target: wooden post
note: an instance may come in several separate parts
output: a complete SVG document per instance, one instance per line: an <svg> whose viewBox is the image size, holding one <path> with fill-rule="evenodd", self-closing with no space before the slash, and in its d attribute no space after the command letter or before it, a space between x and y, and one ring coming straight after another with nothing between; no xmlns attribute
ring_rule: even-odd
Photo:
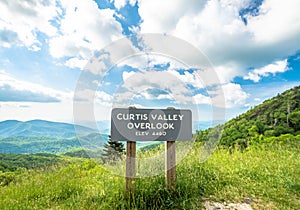
<svg viewBox="0 0 300 210"><path fill-rule="evenodd" d="M165 165L166 179L166 183L167 189L171 190L175 190L176 188L176 158L175 141L166 141L165 150Z"/></svg>
<svg viewBox="0 0 300 210"><path fill-rule="evenodd" d="M126 193L133 193L135 188L135 181L136 169L135 171L136 164L135 160L136 154L136 142L131 141L127 141L126 150Z"/></svg>
<svg viewBox="0 0 300 210"><path fill-rule="evenodd" d="M168 190L172 190L175 191L176 187L176 152L175 141L166 141L165 144L165 171L166 185ZM170 110L175 110L175 108L171 107L166 108Z"/></svg>
<svg viewBox="0 0 300 210"><path fill-rule="evenodd" d="M135 160L136 156L136 142L127 140L126 147L126 190L125 188L126 193L133 193L135 189L135 184L136 168L136 164ZM132 109L136 109L136 107L134 106L128 106L129 110Z"/></svg>

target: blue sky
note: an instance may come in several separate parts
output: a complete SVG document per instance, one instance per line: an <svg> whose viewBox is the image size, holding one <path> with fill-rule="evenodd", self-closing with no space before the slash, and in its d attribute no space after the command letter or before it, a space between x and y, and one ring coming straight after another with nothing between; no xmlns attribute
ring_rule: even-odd
<svg viewBox="0 0 300 210"><path fill-rule="evenodd" d="M299 0L193 0L189 1L181 0L84 0L60 0L54 1L42 0L19 1L18 0L0 1L0 121L10 119L24 120L41 119L55 121L74 122L73 106L75 93L80 99L93 104L93 112L96 120L108 120L111 107L134 105L138 107L157 108L173 107L197 109L199 113L196 120L209 120L230 119L269 98L275 96L285 90L300 84L300 16L298 10L300 4ZM212 68L201 67L197 70L168 55L145 53L149 47L155 49L156 43L147 42L139 34L155 33L168 36L175 36L201 51L212 64ZM133 56L122 59L112 68L108 69L108 63L114 55L103 52L104 48L121 39L126 39L126 47L118 46L114 53L128 55L132 51ZM102 68L101 72L86 68L87 63L96 56L101 60L97 65ZM78 81L82 75L87 75L89 83L78 91ZM217 81L208 79L212 71L217 77ZM221 110L225 111L225 116L216 114ZM82 121L91 120L83 118ZM220 100L225 102L220 105Z"/></svg>

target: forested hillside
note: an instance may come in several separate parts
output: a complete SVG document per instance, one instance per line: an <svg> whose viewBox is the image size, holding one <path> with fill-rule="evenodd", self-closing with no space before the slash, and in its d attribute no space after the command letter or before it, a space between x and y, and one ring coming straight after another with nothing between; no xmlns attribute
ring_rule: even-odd
<svg viewBox="0 0 300 210"><path fill-rule="evenodd" d="M65 162L65 160L61 157L63 156L58 156L56 155L43 153L26 155L16 154L1 154L0 152L0 160L1 158L0 165L0 171L5 172L15 171L19 168L29 169L46 167L52 165L56 164L60 162Z"/></svg>
<svg viewBox="0 0 300 210"><path fill-rule="evenodd" d="M46 120L33 120L24 122L15 120L8 120L6 121L0 122L0 153L19 154L25 154L46 153L59 154L83 148L89 150L99 151L107 140L107 135L98 133L96 130L83 126L65 123L45 121Z"/></svg>
<svg viewBox="0 0 300 210"><path fill-rule="evenodd" d="M26 154L45 153L49 153L56 154L68 152L73 150L82 148L97 151L101 150L104 144L107 140L107 135L95 133L91 133L83 137L61 138L55 138L40 136L41 137L31 136L14 136L0 139L0 153L19 154Z"/></svg>
<svg viewBox="0 0 300 210"><path fill-rule="evenodd" d="M221 145L231 146L238 145L242 145L246 146L253 141L260 141L265 138L278 137L284 134L290 134L295 136L300 134L300 86L298 86L277 95L277 96L265 101L261 104L251 109L245 113L225 123L220 141ZM210 129L198 132L197 140L204 142Z"/></svg>

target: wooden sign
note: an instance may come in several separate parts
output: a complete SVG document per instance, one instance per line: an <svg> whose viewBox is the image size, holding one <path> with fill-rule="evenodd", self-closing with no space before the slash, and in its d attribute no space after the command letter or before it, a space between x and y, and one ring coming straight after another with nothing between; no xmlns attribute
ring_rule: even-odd
<svg viewBox="0 0 300 210"><path fill-rule="evenodd" d="M166 141L165 150L165 161L166 185L169 190L175 190L176 186L176 166L175 141L183 141L192 139L192 114L190 110L177 110L173 108L163 109L137 109L133 107L128 109L120 108L116 108L112 110L111 118L111 139L114 141L127 141L126 152L126 193L134 193L134 185L136 172L135 167L136 141Z"/></svg>
<svg viewBox="0 0 300 210"><path fill-rule="evenodd" d="M133 141L183 141L192 139L192 114L190 110L152 109L130 109L116 108L112 110L111 131L112 141L126 141L128 140Z"/></svg>

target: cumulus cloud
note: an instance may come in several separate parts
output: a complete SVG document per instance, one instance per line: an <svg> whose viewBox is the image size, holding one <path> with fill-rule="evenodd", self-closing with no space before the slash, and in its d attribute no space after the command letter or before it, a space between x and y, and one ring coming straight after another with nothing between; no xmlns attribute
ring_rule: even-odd
<svg viewBox="0 0 300 210"><path fill-rule="evenodd" d="M176 62L176 61L170 59L162 56L153 55L149 54L148 55L144 54L136 54L138 55L133 55L127 58L118 64L119 67L126 66L126 65L137 69L152 69L156 66L154 65L167 65Z"/></svg>
<svg viewBox="0 0 300 210"><path fill-rule="evenodd" d="M49 52L52 57L60 59L68 59L62 63L71 68L78 68L82 69L88 59L92 56L94 51L102 48L117 39L123 37L121 24L114 19L115 11L111 9L99 9L95 1L91 0L82 1L78 0L71 1L67 0L53 1L41 1L37 0L27 1L20 1L12 0L10 1L0 1L1 18L0 19L0 46L6 47L10 47L14 45L20 46L24 46L31 50L36 51L40 50L42 46L44 38L45 43L49 44ZM43 39L40 34L46 35ZM128 3L133 4L132 0Z"/></svg>
<svg viewBox="0 0 300 210"><path fill-rule="evenodd" d="M114 95L114 99L115 103L122 104L126 104L135 98L140 98L140 97L151 100L158 99L168 99L173 101L179 104L186 104L192 102L192 93L181 80L167 71L143 71L141 72L137 72L123 73L123 84L116 94Z"/></svg>
<svg viewBox="0 0 300 210"><path fill-rule="evenodd" d="M39 1L41 0L23 1L11 0L9 1L0 1L0 9L1 13L0 24L0 46L6 47L10 47L15 44L19 46L24 46L31 50L40 50L41 46L41 43L38 38L38 32L42 32L48 36L52 36L57 33L57 29L51 23L55 18L58 14L59 11L57 7L55 1Z"/></svg>
<svg viewBox="0 0 300 210"><path fill-rule="evenodd" d="M85 66L88 62L88 60L86 59L82 59L75 57L68 59L65 63L65 65L71 68L79 68L79 69L83 70Z"/></svg>
<svg viewBox="0 0 300 210"><path fill-rule="evenodd" d="M244 105L246 100L249 96L246 92L244 92L239 84L233 83L229 83L221 85L220 85L215 88L216 89L210 90L207 92L212 96L213 100L214 106L225 108L232 108L242 106ZM225 98L225 102L224 104L224 100Z"/></svg>
<svg viewBox="0 0 300 210"><path fill-rule="evenodd" d="M195 103L199 105L200 104L205 104L210 105L212 104L212 100L211 97L203 95L204 94L197 94L193 96L193 101L194 99Z"/></svg>
<svg viewBox="0 0 300 210"><path fill-rule="evenodd" d="M16 79L9 75L2 70L0 73L0 101L5 102L39 102L43 103L60 102L66 100L70 100L73 94L45 87L41 85L28 82Z"/></svg>
<svg viewBox="0 0 300 210"><path fill-rule="evenodd" d="M123 7L128 3L129 4L132 6L134 6L136 4L136 0L114 0L114 6L119 10Z"/></svg>
<svg viewBox="0 0 300 210"><path fill-rule="evenodd" d="M12 44L17 44L18 42L18 34L16 32L9 30L5 29L1 29L0 32L0 44L1 46L9 48Z"/></svg>
<svg viewBox="0 0 300 210"><path fill-rule="evenodd" d="M0 89L0 101L9 102L15 101L22 102L41 102L48 103L53 102L57 102L61 101L59 99L49 95L47 95L42 92L33 92L30 90L25 90L17 89L7 84L1 84Z"/></svg>
<svg viewBox="0 0 300 210"><path fill-rule="evenodd" d="M187 3L183 0L167 0L163 1L157 0L153 0L149 1L145 0L138 0L139 9L139 13L143 21L141 24L141 33L169 33L174 30L178 22L184 15L189 13L193 14L202 9L206 1L202 0L191 0ZM157 12L162 11L164 12Z"/></svg>
<svg viewBox="0 0 300 210"><path fill-rule="evenodd" d="M96 103L96 104L108 107L112 105L112 101L113 97L109 94L101 90L97 91L89 89L86 89L77 91L76 92L74 95L74 101L77 103L85 103L92 104Z"/></svg>
<svg viewBox="0 0 300 210"><path fill-rule="evenodd" d="M281 60L297 52L300 48L300 13L297 11L300 6L300 2L293 0L282 1L278 0L264 0L261 5L254 5L256 12L249 12L241 18L241 11L249 8L253 8L253 1L247 0L223 0L197 1L192 1L188 4L183 0L167 0L163 2L157 0L151 1L139 0L139 13L143 22L142 22L140 31L144 33L149 32L154 32L172 34L190 42L204 52L213 63L222 82L227 83L233 81L234 77L247 75L250 67L257 68L268 65L275 60ZM157 13L158 8L165 12Z"/></svg>
<svg viewBox="0 0 300 210"><path fill-rule="evenodd" d="M78 0L74 1L62 0L61 5L64 10L65 11L59 15L63 16L60 19L60 34L50 39L49 43L51 55L56 58L71 57L75 57L80 60L84 60L90 58L93 52L102 48L118 38L122 37L122 28L120 23L116 21L113 16L115 12L110 9L98 9L97 3L91 0L85 1Z"/></svg>
<svg viewBox="0 0 300 210"><path fill-rule="evenodd" d="M274 75L277 73L282 73L288 70L288 63L286 58L285 60L276 62L265 66L261 68L255 69L248 73L249 74L243 77L243 78L247 80L251 80L255 82L259 82L260 81L262 77L266 77L270 75L270 74Z"/></svg>
<svg viewBox="0 0 300 210"><path fill-rule="evenodd" d="M143 98L149 100L154 100L167 99L178 104L186 104L191 103L197 105L204 104L224 108L232 108L242 106L244 105L249 96L241 87L239 84L229 83L218 84L207 88L195 82L199 79L193 78L197 73L197 71L194 72L195 74L187 72L186 74L181 74L174 70L166 70L164 71L123 72L123 77L124 83L122 86L121 91L114 96L114 100L120 104L125 104L135 98ZM198 93L194 94L194 90L198 91L201 90L207 93L206 94Z"/></svg>
<svg viewBox="0 0 300 210"><path fill-rule="evenodd" d="M279 42L285 41L288 47L292 47L292 43L297 44L296 47L300 45L296 42L299 42L300 24L300 17L298 9L300 5L300 1L290 0L283 1L277 0L264 0L263 4L261 5L259 15L255 16L248 16L248 25L249 31L253 33L254 37L257 42L265 45L268 44L275 44Z"/></svg>

